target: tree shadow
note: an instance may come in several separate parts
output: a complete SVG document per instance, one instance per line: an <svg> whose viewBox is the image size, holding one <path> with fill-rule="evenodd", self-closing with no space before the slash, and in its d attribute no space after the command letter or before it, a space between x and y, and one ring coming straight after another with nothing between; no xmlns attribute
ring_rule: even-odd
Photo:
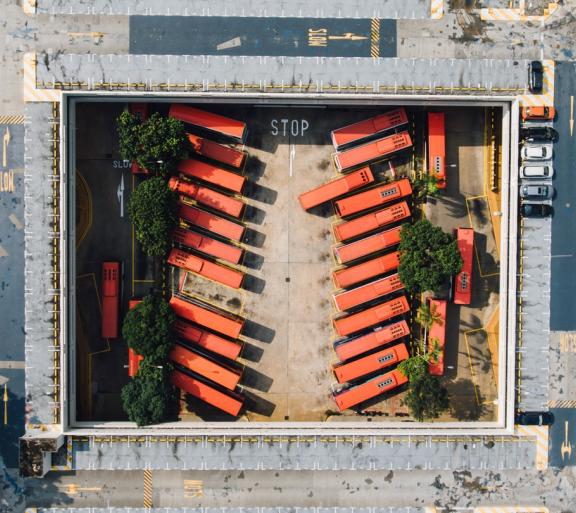
<svg viewBox="0 0 576 513"><path fill-rule="evenodd" d="M479 390L470 379L459 379L458 380L450 382L445 385L450 395L450 408L453 415L458 421L478 421L486 412L486 408L484 404L484 398Z"/></svg>

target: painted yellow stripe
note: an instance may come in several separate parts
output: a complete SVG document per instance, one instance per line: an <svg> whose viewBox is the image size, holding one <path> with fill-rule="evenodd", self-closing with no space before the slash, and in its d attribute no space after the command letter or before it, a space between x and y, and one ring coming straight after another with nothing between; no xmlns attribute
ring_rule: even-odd
<svg viewBox="0 0 576 513"><path fill-rule="evenodd" d="M59 102L61 98L61 91L50 89L37 89L36 84L36 65L37 61L35 53L25 53L23 67L23 102Z"/></svg>
<svg viewBox="0 0 576 513"><path fill-rule="evenodd" d="M379 57L380 37L380 20L377 18L373 18L371 21L371 57Z"/></svg>
<svg viewBox="0 0 576 513"><path fill-rule="evenodd" d="M0 116L0 124L5 125L19 124L23 124L24 122L24 116L12 115L14 116L7 115L3 115L5 116Z"/></svg>
<svg viewBox="0 0 576 513"><path fill-rule="evenodd" d="M144 488L143 486L144 495L143 506L146 508L152 508L152 472L149 468L144 471Z"/></svg>

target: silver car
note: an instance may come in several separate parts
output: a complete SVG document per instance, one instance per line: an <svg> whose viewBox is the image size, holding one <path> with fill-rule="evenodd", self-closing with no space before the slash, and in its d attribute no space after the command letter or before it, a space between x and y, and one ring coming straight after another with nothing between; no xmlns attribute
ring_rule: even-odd
<svg viewBox="0 0 576 513"><path fill-rule="evenodd" d="M529 161L535 161L550 160L552 157L552 145L524 145L521 150L521 155L522 159Z"/></svg>
<svg viewBox="0 0 576 513"><path fill-rule="evenodd" d="M520 178L525 179L543 179L552 178L554 175L554 170L552 166L544 165L524 165L520 167Z"/></svg>
<svg viewBox="0 0 576 513"><path fill-rule="evenodd" d="M520 186L520 196L525 199L534 200L542 200L549 199L553 198L554 194L554 189L551 185L545 184L525 184Z"/></svg>

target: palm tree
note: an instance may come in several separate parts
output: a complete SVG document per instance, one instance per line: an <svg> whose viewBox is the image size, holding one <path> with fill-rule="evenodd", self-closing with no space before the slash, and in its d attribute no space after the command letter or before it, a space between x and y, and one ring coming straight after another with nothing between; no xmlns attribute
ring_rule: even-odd
<svg viewBox="0 0 576 513"><path fill-rule="evenodd" d="M443 323L442 317L437 313L437 309L434 303L431 308L429 303L424 303L419 306L417 313L417 321L421 324L427 329L431 328L434 323L442 327Z"/></svg>

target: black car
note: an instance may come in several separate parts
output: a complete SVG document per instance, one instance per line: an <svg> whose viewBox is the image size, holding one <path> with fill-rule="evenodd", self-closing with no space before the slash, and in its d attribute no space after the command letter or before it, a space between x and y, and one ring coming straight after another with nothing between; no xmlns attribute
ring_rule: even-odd
<svg viewBox="0 0 576 513"><path fill-rule="evenodd" d="M546 126L535 126L533 127L525 127L520 130L520 134L522 139L527 142L552 141L557 141L558 133L553 128Z"/></svg>
<svg viewBox="0 0 576 513"><path fill-rule="evenodd" d="M521 212L522 216L527 217L549 217L552 213L552 208L549 204L533 203L523 203L521 206Z"/></svg>
<svg viewBox="0 0 576 513"><path fill-rule="evenodd" d="M554 420L553 414L549 412L520 412L516 414L515 423L519 425L536 425L540 426L553 424Z"/></svg>
<svg viewBox="0 0 576 513"><path fill-rule="evenodd" d="M543 88L543 64L539 61L532 61L529 66L529 88L532 93L541 93Z"/></svg>

